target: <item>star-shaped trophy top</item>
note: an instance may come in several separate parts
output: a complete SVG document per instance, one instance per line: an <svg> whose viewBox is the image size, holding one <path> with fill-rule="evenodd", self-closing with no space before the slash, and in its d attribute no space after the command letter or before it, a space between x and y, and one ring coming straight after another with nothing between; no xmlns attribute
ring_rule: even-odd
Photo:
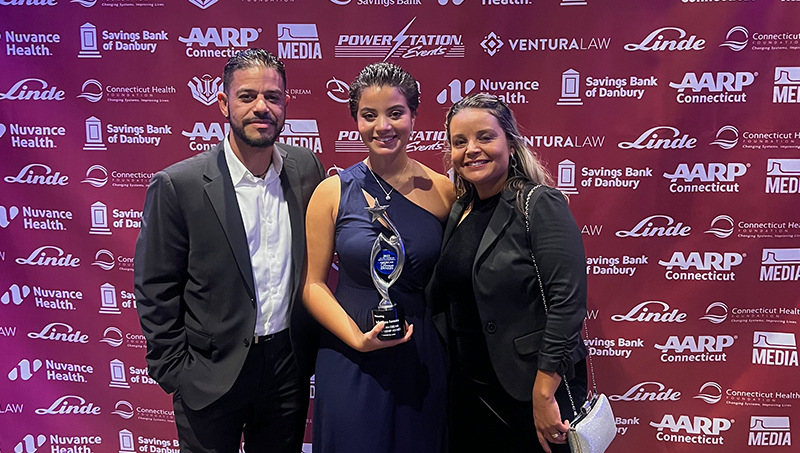
<svg viewBox="0 0 800 453"><path fill-rule="evenodd" d="M371 221L373 222L381 218L384 214L388 207L388 205L381 205L375 200L375 206L371 207L365 207L371 214Z"/></svg>

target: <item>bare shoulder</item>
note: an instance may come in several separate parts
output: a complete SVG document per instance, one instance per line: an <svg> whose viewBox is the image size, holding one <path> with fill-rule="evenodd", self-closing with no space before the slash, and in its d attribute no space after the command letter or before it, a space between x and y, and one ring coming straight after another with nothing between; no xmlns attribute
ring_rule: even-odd
<svg viewBox="0 0 800 453"><path fill-rule="evenodd" d="M423 170L431 181L435 190L441 196L442 200L446 202L449 207L456 200L455 190L452 182L448 176L435 171L421 163L417 161L417 163Z"/></svg>
<svg viewBox="0 0 800 453"><path fill-rule="evenodd" d="M334 175L325 179L317 185L309 203L309 212L330 212L334 219L338 212L338 206L340 198L341 186L341 181L338 175Z"/></svg>

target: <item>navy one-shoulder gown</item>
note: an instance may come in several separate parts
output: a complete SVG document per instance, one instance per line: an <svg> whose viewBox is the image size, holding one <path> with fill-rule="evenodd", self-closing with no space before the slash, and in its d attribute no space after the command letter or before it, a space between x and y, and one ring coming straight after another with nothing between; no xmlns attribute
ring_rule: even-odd
<svg viewBox="0 0 800 453"><path fill-rule="evenodd" d="M441 246L442 224L434 215L394 191L389 202L364 163L361 162L341 172L341 197L335 231L335 246L339 259L339 278L335 296L345 310L365 333L372 328L371 310L379 304L380 297L370 278L370 252L377 235L382 231L388 236L390 231L371 219L362 188L378 201L389 206L387 213L399 231L406 248L406 262L400 278L390 289L390 299L403 307L408 323L415 326L410 342L393 347L367 353L356 352L327 331L323 333L317 359L313 427L313 452L318 453L441 453L445 447L445 416L446 385L444 352L424 305L423 288L437 260ZM385 181L380 182L386 188L390 187Z"/></svg>

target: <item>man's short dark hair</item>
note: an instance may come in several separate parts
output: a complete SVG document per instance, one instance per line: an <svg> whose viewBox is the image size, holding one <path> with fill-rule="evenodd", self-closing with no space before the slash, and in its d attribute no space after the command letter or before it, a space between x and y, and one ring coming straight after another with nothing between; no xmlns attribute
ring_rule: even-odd
<svg viewBox="0 0 800 453"><path fill-rule="evenodd" d="M225 66L223 76L223 90L227 95L232 82L234 72L238 70L260 66L274 69L280 74L285 88L286 86L286 79L284 63L276 56L272 53L264 49L250 48L237 52L234 56L230 58Z"/></svg>

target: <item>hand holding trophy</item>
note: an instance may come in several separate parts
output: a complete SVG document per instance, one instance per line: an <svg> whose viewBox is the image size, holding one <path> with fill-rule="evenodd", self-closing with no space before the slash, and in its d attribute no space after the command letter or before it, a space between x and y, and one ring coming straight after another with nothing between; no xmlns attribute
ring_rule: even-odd
<svg viewBox="0 0 800 453"><path fill-rule="evenodd" d="M371 275L373 282L381 297L381 301L376 308L372 310L373 324L385 322L384 328L378 335L378 339L384 341L402 339L405 335L405 318L402 308L391 301L388 290L399 278L404 266L405 258L405 248L398 230L386 213L387 206L381 206L376 199L374 207L367 207L372 216L372 221L382 220L392 233L388 238L381 232L374 241L370 256L371 270Z"/></svg>

